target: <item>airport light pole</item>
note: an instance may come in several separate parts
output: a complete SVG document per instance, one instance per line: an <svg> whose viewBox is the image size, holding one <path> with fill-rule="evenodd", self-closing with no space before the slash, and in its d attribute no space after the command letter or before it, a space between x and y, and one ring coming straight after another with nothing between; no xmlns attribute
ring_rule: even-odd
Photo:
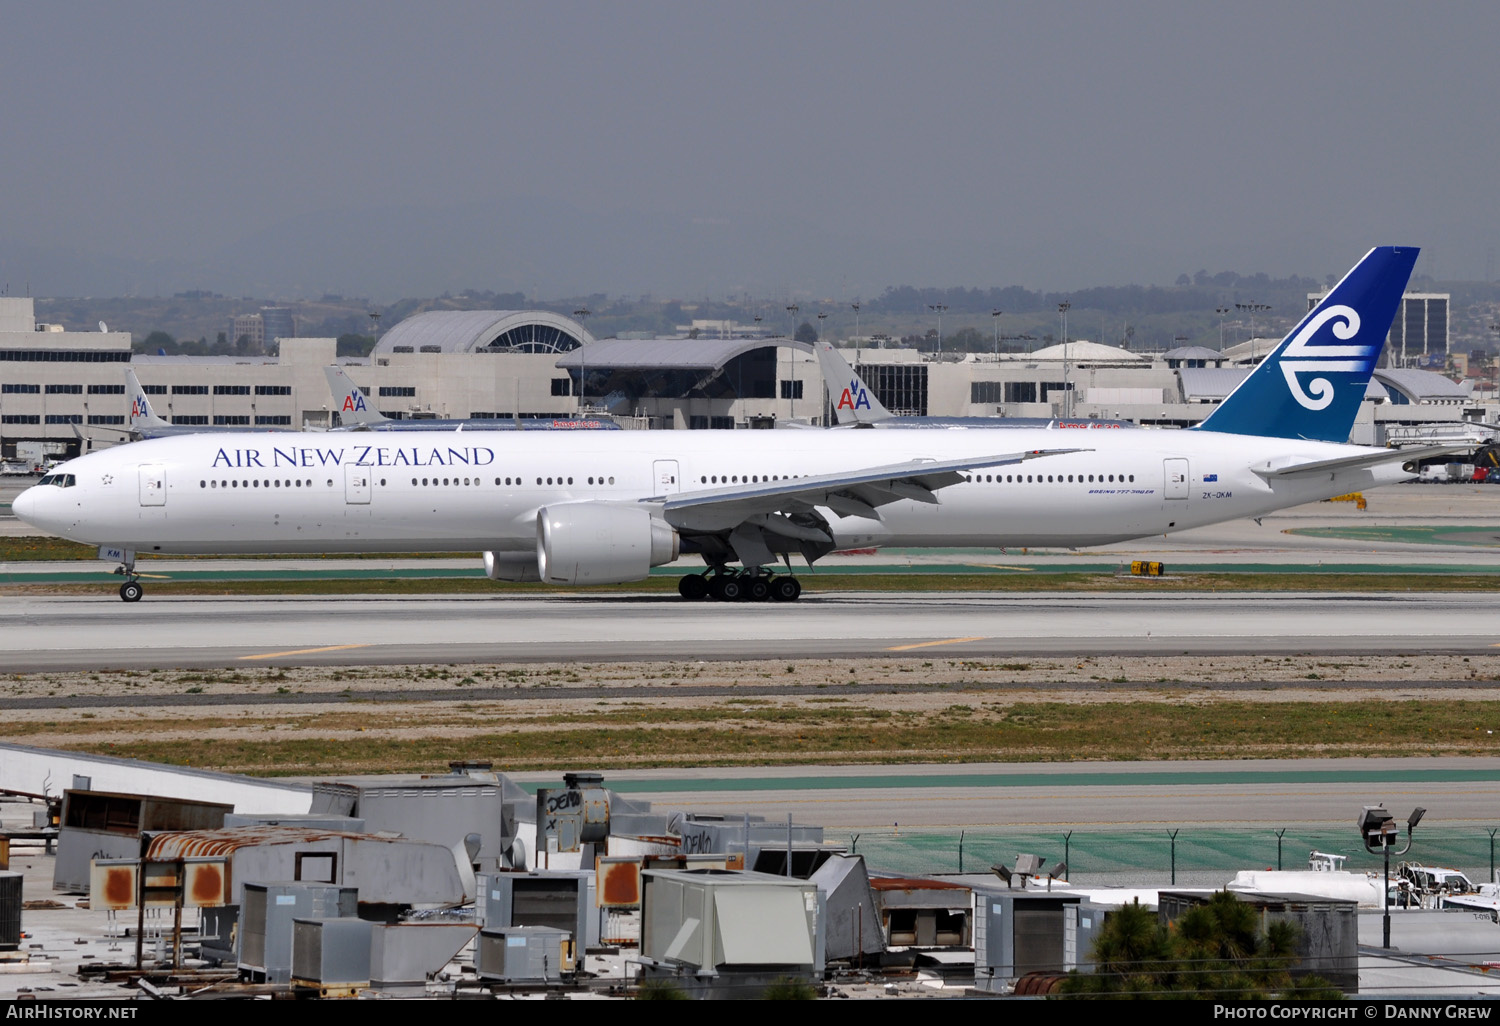
<svg viewBox="0 0 1500 1026"><path fill-rule="evenodd" d="M857 301L850 304L856 316L856 330L855 334L856 344L856 357L855 366L858 367L860 360L860 322L859 317L861 304Z"/></svg>
<svg viewBox="0 0 1500 1026"><path fill-rule="evenodd" d="M945 304L928 304L929 310L936 312L938 320L938 336L937 353L942 354L942 315L949 307Z"/></svg>
<svg viewBox="0 0 1500 1026"><path fill-rule="evenodd" d="M1222 355L1224 348L1224 339L1223 335L1224 327L1224 317L1229 311L1229 307L1221 305L1215 308L1215 312L1219 318L1219 350Z"/></svg>
<svg viewBox="0 0 1500 1026"><path fill-rule="evenodd" d="M1256 312L1266 312L1271 309L1270 305L1258 303L1235 303L1236 309L1248 312L1250 320L1250 336L1252 340L1256 337L1255 332L1254 317Z"/></svg>
<svg viewBox="0 0 1500 1026"><path fill-rule="evenodd" d="M791 418L795 419L795 349L789 352L789 381L788 388L789 414ZM794 341L796 332L796 317L800 308L798 304L792 303L785 307L789 313L792 329L789 338Z"/></svg>
<svg viewBox="0 0 1500 1026"><path fill-rule="evenodd" d="M581 337L579 340L580 360L579 400L577 406L581 414L586 404L586 355L584 351L585 341ZM582 325L592 313L587 307L581 307L573 311L573 315Z"/></svg>
<svg viewBox="0 0 1500 1026"><path fill-rule="evenodd" d="M818 341L820 344L826 341L824 335L825 327L825 323L828 313L821 311L815 314L819 322L818 331ZM825 414L830 412L830 407L825 404L824 409ZM825 428L832 425L826 422L831 418L825 417Z"/></svg>
<svg viewBox="0 0 1500 1026"><path fill-rule="evenodd" d="M1394 818L1382 805L1364 807L1357 824L1365 847L1370 853L1381 852L1384 858L1383 919L1383 947L1390 950L1390 856L1400 834ZM1407 853L1412 845L1412 832L1425 814L1425 808L1417 807L1409 818L1406 829L1406 845L1394 853L1399 857Z"/></svg>
<svg viewBox="0 0 1500 1026"><path fill-rule="evenodd" d="M1489 326L1489 331L1494 334L1500 337L1500 323L1494 323ZM1492 367L1495 362L1493 358L1489 361Z"/></svg>
<svg viewBox="0 0 1500 1026"><path fill-rule="evenodd" d="M1000 353L1000 342L999 319L1003 311L995 308L992 312L992 318L994 326L995 342L995 355L998 357Z"/></svg>
<svg viewBox="0 0 1500 1026"><path fill-rule="evenodd" d="M1063 373L1064 381L1064 416L1072 417L1072 393L1070 377L1070 367L1067 328L1067 313L1071 306L1070 301L1065 300L1057 304L1060 313L1064 363Z"/></svg>

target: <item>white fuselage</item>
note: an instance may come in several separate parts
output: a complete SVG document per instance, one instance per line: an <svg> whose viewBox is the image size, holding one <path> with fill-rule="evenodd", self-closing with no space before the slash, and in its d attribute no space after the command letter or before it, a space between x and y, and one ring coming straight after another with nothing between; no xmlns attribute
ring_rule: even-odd
<svg viewBox="0 0 1500 1026"><path fill-rule="evenodd" d="M875 431L606 432L582 434L529 432L389 433L357 439L323 433L194 435L143 441L84 456L57 469L71 475L72 487L36 486L17 498L14 509L20 518L62 538L149 553L291 553L484 550L526 552L536 547L538 509L568 501L602 500L630 503L662 495L891 465L905 460L975 458L1042 449L1076 448L1087 450L974 471L965 482L939 489L937 505L904 500L879 507L879 519L824 513L838 546L1086 546L1166 533L1266 512L1408 477L1396 464L1269 480L1250 470L1269 461L1309 462L1369 451L1351 446L1199 431L967 430L887 430Z"/></svg>

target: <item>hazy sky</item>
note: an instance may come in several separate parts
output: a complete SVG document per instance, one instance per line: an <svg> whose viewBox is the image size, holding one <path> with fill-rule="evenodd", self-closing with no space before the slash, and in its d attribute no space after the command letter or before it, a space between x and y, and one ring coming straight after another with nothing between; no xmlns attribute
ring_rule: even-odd
<svg viewBox="0 0 1500 1026"><path fill-rule="evenodd" d="M1500 268L1497 199L1500 5L1433 3L784 3L246 3L5 3L0 8L0 287L41 295L158 294L189 288L290 297L333 291L387 299L472 287L560 294L875 296L887 284L1068 287L1169 282L1184 271L1340 274L1373 244L1422 245L1421 273L1478 280Z"/></svg>

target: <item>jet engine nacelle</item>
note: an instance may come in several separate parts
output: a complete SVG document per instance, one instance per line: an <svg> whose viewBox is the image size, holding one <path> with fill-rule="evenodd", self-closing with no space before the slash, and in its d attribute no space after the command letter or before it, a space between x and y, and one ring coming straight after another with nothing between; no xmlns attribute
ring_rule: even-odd
<svg viewBox="0 0 1500 1026"><path fill-rule="evenodd" d="M504 552L484 551L483 556L485 574L490 580L520 582L537 582L541 580L536 555L528 552Z"/></svg>
<svg viewBox="0 0 1500 1026"><path fill-rule="evenodd" d="M600 502L579 502L546 507L539 510L536 564L541 579L550 583L585 585L632 582L646 578L650 567L671 562L679 556L679 537L675 529L643 508Z"/></svg>

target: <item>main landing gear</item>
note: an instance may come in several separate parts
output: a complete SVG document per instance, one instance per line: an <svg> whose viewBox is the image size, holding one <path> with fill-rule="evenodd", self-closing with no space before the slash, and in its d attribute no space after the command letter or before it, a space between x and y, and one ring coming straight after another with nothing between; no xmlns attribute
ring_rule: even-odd
<svg viewBox="0 0 1500 1026"><path fill-rule="evenodd" d="M722 568L711 569L702 574L687 575L679 579L679 594L685 599L692 601L710 598L721 601L766 601L791 602L797 600L801 592L800 582L791 575L775 575L761 568L735 570Z"/></svg>

